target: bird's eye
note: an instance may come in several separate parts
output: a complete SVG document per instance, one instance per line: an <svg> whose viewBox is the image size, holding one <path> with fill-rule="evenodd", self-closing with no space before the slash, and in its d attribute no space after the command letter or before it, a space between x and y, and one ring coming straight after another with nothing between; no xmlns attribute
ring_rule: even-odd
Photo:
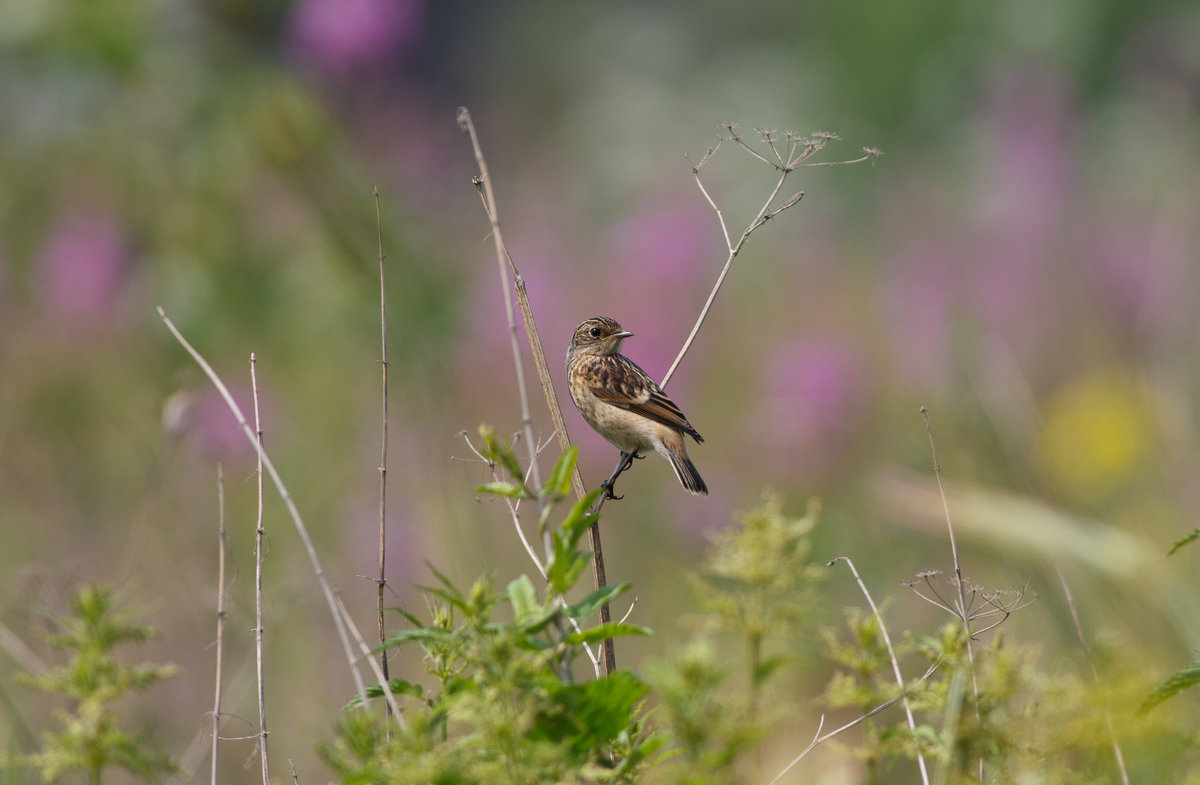
<svg viewBox="0 0 1200 785"><path fill-rule="evenodd" d="M596 327L592 327L589 332L591 336L595 338L599 338L602 332L600 328Z"/></svg>

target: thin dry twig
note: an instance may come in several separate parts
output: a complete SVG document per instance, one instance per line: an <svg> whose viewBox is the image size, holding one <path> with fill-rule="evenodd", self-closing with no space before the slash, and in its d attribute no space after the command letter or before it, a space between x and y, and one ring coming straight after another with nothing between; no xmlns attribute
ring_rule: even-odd
<svg viewBox="0 0 1200 785"><path fill-rule="evenodd" d="M982 619L997 619L986 626L972 631L975 639L1004 623L1013 613L1026 607L1037 599L1036 593L1026 601L1027 586L1014 590L988 590L978 585L970 584L961 587L964 599L967 619L972 622ZM947 600L932 579L941 574L937 569L919 573L915 580L904 582L918 597L960 620L963 614L958 610L960 602L957 598ZM955 579L949 579L952 586L960 583ZM924 590L918 587L924 583Z"/></svg>
<svg viewBox="0 0 1200 785"><path fill-rule="evenodd" d="M511 349L517 382L524 437L528 445L531 476L535 487L540 489L542 485L528 394L524 377L523 362L518 341L512 299L509 293L509 264L506 259L506 246L503 240L495 197L486 163L468 112L464 106L458 109L458 122L461 129L470 135L480 173L476 179L477 187L482 188L491 226L491 234L497 259ZM544 535L544 545L547 557L553 552L548 530ZM546 500L538 496L539 513L544 511Z"/></svg>
<svg viewBox="0 0 1200 785"><path fill-rule="evenodd" d="M1084 634L1079 615L1070 589L1060 569L1056 566L1056 572L1060 580L1076 632L1084 651L1094 683L1099 686L1103 686L1099 671L1096 667L1090 646ZM1111 711L1106 701L1104 708L1104 714L1106 725L1110 738L1114 756L1123 785L1129 785L1130 781L1122 750L1112 717Z"/></svg>
<svg viewBox="0 0 1200 785"><path fill-rule="evenodd" d="M562 411L555 392L524 280L512 259L502 238L496 201L486 163L469 110L460 106L457 115L458 125L470 138L479 172L474 181L490 224L503 284L506 309L518 377L518 387L522 400L525 435L533 450L534 441L514 323L505 264L512 273L522 317L538 376L561 450L565 452L571 445ZM598 522L588 528L595 588L600 589L607 585L602 546ZM611 638L602 642L604 676L616 670L615 649ZM587 493L577 466L572 474L572 482L577 498L583 498ZM603 625L611 620L609 604L600 607L600 620ZM535 485L540 488L540 478L536 472L536 458L533 458ZM549 554L549 531L543 534Z"/></svg>
<svg viewBox="0 0 1200 785"><path fill-rule="evenodd" d="M35 677L41 676L49 672L50 666L42 659L15 633L7 626L0 622L0 648L17 662L26 672Z"/></svg>
<svg viewBox="0 0 1200 785"><path fill-rule="evenodd" d="M819 744L861 723L903 699L914 689L930 677L942 665L940 660L929 667L925 673L910 687L901 694L881 704L865 714L842 726L823 735L819 734L823 727L825 718L822 713L819 721L818 728L811 742L767 784L774 785L782 778Z"/></svg>
<svg viewBox="0 0 1200 785"><path fill-rule="evenodd" d="M384 684L390 684L388 669L388 653L385 646L386 638L384 612L384 592L387 585L386 570L386 507L388 436L388 378L386 284L381 224L381 212L379 191L376 187L373 192L375 202L377 225L378 259L380 284L381 368L381 442L379 472L379 501L377 605L378 632L380 643L380 663ZM391 715L391 702L386 702L385 709L387 716ZM389 739L391 731L389 724L386 730Z"/></svg>
<svg viewBox="0 0 1200 785"><path fill-rule="evenodd" d="M897 656L881 614L865 584L850 558L845 556L835 558L827 563L828 567L843 561L847 565L870 607L881 632L889 657L898 687L904 691L904 682ZM903 694L902 699L908 725L916 740L916 723L907 694ZM918 745L917 749L918 763L922 781L926 785L930 783L926 761Z"/></svg>
<svg viewBox="0 0 1200 785"><path fill-rule="evenodd" d="M697 186L705 200L715 213L726 244L727 256L722 268L691 330L660 384L665 389L694 342L728 276L733 264L750 236L768 221L799 203L803 196L802 190L775 204L789 175L799 168L814 165L805 161L821 150L830 141L838 139L834 134L817 133L808 138L789 132L785 135L786 147L781 151L774 131L758 131L770 154L770 159L746 143L734 124L726 124L721 127L730 135L718 138L717 145L707 149L699 162L692 164L692 172ZM700 171L715 157L723 142L732 141L755 158L778 171L778 177L769 195L753 218L742 231L736 242L732 240L724 214L704 184ZM610 488L617 478L632 465L632 456L623 454L607 481ZM875 152L869 152L854 160L836 162L844 164L857 163L874 158ZM598 512L611 494L607 494L599 499L593 512Z"/></svg>
<svg viewBox="0 0 1200 785"><path fill-rule="evenodd" d="M973 690L976 719L980 716L978 683L975 667L975 659L973 649L973 636L970 625L971 618L968 609L962 573L952 521L941 475L941 468L937 458L935 443L931 427L931 421L928 409L922 405L920 412L924 420L929 441L934 471L947 525L958 592L958 616L962 621ZM978 774L982 782L984 772L984 762L981 756L978 765Z"/></svg>
<svg viewBox="0 0 1200 785"><path fill-rule="evenodd" d="M347 625L353 626L353 621L342 617L333 589L326 576L308 530L292 497L265 448L247 422L239 406L221 378L204 358L186 339L160 306L157 310L161 319L175 338L201 368L225 401L242 431L258 454L264 469L270 477L286 508L304 547L333 618L358 693L363 705L367 705L365 686L356 666ZM386 698L392 696L385 683L382 687ZM403 717L398 717L403 727Z"/></svg>
<svg viewBox="0 0 1200 785"><path fill-rule="evenodd" d="M211 772L210 780L211 785L217 785L217 774L219 758L220 725L223 678L223 644L224 640L226 583L226 548L227 542L225 520L225 489L222 465L218 461L217 468L218 510L218 590L214 701L212 715Z"/></svg>
<svg viewBox="0 0 1200 785"><path fill-rule="evenodd" d="M263 432L261 422L256 371L256 356L252 353L250 357L250 372L252 384L255 424L255 441L258 452L256 477L257 487L256 560L255 598L256 602L256 651L257 695L259 714L259 747L263 785L270 785L268 747L268 732L266 718L265 683L263 657L263 604L262 581L264 530Z"/></svg>

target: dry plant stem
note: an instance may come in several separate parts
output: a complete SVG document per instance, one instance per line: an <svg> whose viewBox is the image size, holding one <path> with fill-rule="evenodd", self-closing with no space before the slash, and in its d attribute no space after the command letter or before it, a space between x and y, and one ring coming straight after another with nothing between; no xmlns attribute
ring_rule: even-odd
<svg viewBox="0 0 1200 785"><path fill-rule="evenodd" d="M212 717L211 770L210 785L217 785L217 779L223 676L223 646L224 626L226 613L225 608L226 535L225 518L225 490L222 465L218 461L217 468L218 506L218 589L215 678L214 701Z"/></svg>
<svg viewBox="0 0 1200 785"><path fill-rule="evenodd" d="M870 160L877 154L872 150L859 158L841 161L804 163L810 156L820 151L830 139L837 138L830 135L817 135L811 140L801 139L792 134L786 134L787 150L781 153L772 132L766 131L759 132L774 160L766 158L748 145L732 125L726 125L731 140L753 156L776 169L779 174L775 187L754 218L747 226L736 243L732 243L723 213L706 189L700 175L702 167L717 153L721 143L708 150L702 159L692 169L697 185L705 199L716 214L727 246L728 256L715 284L681 350L659 385L665 388L694 341L712 306L734 261L751 234L767 222L800 202L804 192L796 192L777 206L773 206L788 176L797 169L818 166L850 165Z"/></svg>
<svg viewBox="0 0 1200 785"><path fill-rule="evenodd" d="M968 612L961 568L952 521L941 475L941 468L937 458L935 443L932 433L930 416L927 407L921 406L920 412L924 420L930 445L933 467L945 516L952 552L958 596L958 614L963 624L968 661L970 667L976 719L980 719L978 702L979 694L973 649L973 636L970 627L970 617ZM979 758L979 779L983 782L984 766L983 758Z"/></svg>
<svg viewBox="0 0 1200 785"><path fill-rule="evenodd" d="M803 750L767 784L774 785L802 760L813 749L821 743L857 725L907 697L910 691L930 677L940 666L940 661L933 663L915 684L900 695L881 704L865 714L838 728L823 735L820 733L823 727L825 716L821 715L816 733L807 747Z"/></svg>
<svg viewBox="0 0 1200 785"><path fill-rule="evenodd" d="M725 281L734 261L751 234L765 223L765 218L792 170L786 169L781 172L773 190L752 221L748 224L735 244L731 244L722 211L718 208L705 188L700 176L700 166L695 166L693 172L696 182L708 203L715 211L727 244L727 258L719 275L693 327L676 358L664 376L660 386L665 388L690 349L714 302ZM773 212L772 216L798 203L803 193L798 193L781 208Z"/></svg>
<svg viewBox="0 0 1200 785"><path fill-rule="evenodd" d="M895 679L900 689L904 691L904 682L895 651L886 626L878 609L863 580L849 557L838 557L828 562L828 567L843 561L847 565L870 607L878 625L888 652ZM907 694L903 694L902 701L906 715L907 722L915 740L916 728L915 720ZM930 781L926 761L918 746L918 762L922 784L929 785Z"/></svg>
<svg viewBox="0 0 1200 785"><path fill-rule="evenodd" d="M518 388L524 437L528 446L531 474L535 488L542 488L537 452L537 443L534 437L531 414L516 326L509 281L509 270L506 258L506 247L503 240L495 197L486 163L468 112L464 106L458 109L458 121L461 129L469 134L480 173L477 181L483 189L485 202L490 208L488 212L505 307L506 319ZM552 545L547 531L544 537L544 546L548 557L552 552ZM543 512L547 501L538 497L539 512Z"/></svg>
<svg viewBox="0 0 1200 785"><path fill-rule="evenodd" d="M1061 583L1077 635L1083 648L1094 682L1099 686L1103 685L1100 675L1095 665L1090 646L1087 642L1073 597L1068 585L1061 571L1056 565L1056 571ZM1105 722L1110 737L1114 755L1123 785L1129 785L1130 781L1122 750L1116 732L1111 713L1106 701L1104 709Z"/></svg>
<svg viewBox="0 0 1200 785"><path fill-rule="evenodd" d="M189 343L160 306L157 310L164 323L175 338L201 368L225 401L243 433L257 452L263 467L277 489L304 547L328 606L347 657L347 661L359 695L366 706L365 686L357 669L346 627L347 623L339 612L333 589L326 576L306 525L297 507L273 462L246 420L239 406L220 377L199 352ZM385 685L385 696L391 696Z"/></svg>
<svg viewBox="0 0 1200 785"><path fill-rule="evenodd" d="M487 166L470 113L465 107L460 107L457 116L459 126L470 138L479 173L475 182L492 229L492 235L498 262L522 409L524 432L529 449L535 487L541 487L532 423L516 331L508 280L510 268L515 281L523 320L538 374L561 448L565 451L571 444L553 386L523 279L512 260L503 240L495 196ZM593 524L589 531L589 541L592 549L594 582L597 589L607 585L598 525ZM615 648L610 638L602 642L605 676L615 670ZM587 494L577 467L572 476L573 487L579 499ZM550 533L546 530L543 534L544 548L548 558L552 551ZM610 609L605 603L600 609L601 623L610 622ZM539 498L539 512L544 511L544 501Z"/></svg>
<svg viewBox="0 0 1200 785"><path fill-rule="evenodd" d="M263 433L261 422L256 372L256 359L253 352L250 357L250 372L252 384L255 424L255 440L258 455L256 476L257 490L256 557L256 574L255 587L256 609L256 652L257 694L259 714L259 745L263 785L270 785L268 747L268 734L265 703L265 685L263 661L263 636L264 632L263 617L262 578L264 532Z"/></svg>
<svg viewBox="0 0 1200 785"><path fill-rule="evenodd" d="M386 639L384 613L384 595L386 584L386 489L388 438L388 388L387 323L384 256L382 245L380 200L379 191L375 187L374 194L377 222L378 259L380 282L380 301L382 398L381 435L381 450L379 470L379 527L377 597L377 610L378 632L381 646L380 663L384 683L389 685L388 654L384 645ZM391 702L385 704L387 715L391 715ZM386 731L390 739L390 724Z"/></svg>
<svg viewBox="0 0 1200 785"><path fill-rule="evenodd" d="M295 785L298 785L299 781L298 775L293 761L289 757L289 763L292 773L293 781Z"/></svg>
<svg viewBox="0 0 1200 785"><path fill-rule="evenodd" d="M359 631L340 596L335 594L338 610L357 646L363 660L367 663L381 687L383 696L389 707L389 714L396 717L401 727L406 728L406 724L400 714L399 707L379 664L372 656L372 651Z"/></svg>
<svg viewBox="0 0 1200 785"><path fill-rule="evenodd" d="M0 622L0 648L21 666L26 672L35 677L41 676L49 672L50 668L20 637L4 624Z"/></svg>

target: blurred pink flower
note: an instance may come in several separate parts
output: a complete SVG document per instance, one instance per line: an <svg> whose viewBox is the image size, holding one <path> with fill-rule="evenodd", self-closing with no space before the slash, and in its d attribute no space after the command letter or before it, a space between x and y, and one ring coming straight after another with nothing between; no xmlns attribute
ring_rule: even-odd
<svg viewBox="0 0 1200 785"><path fill-rule="evenodd" d="M1165 329L1178 328L1188 320L1191 305L1185 256L1169 230L1153 227L1143 220L1133 218L1089 226L1080 257L1082 275L1091 281L1099 298L1126 330L1151 337Z"/></svg>
<svg viewBox="0 0 1200 785"><path fill-rule="evenodd" d="M757 420L760 443L784 465L789 474L817 471L831 467L847 445L849 437L854 433L866 399L867 372L858 350L841 336L810 334L776 350L763 378L764 405L752 415Z"/></svg>
<svg viewBox="0 0 1200 785"><path fill-rule="evenodd" d="M615 228L611 240L614 271L610 280L619 285L615 290L618 294L605 314L615 318L636 335L625 344L625 352L657 380L661 379L676 356L703 303L703 294L716 276L720 245L715 242L717 234L712 216L699 208L685 208L655 204L637 209Z"/></svg>
<svg viewBox="0 0 1200 785"><path fill-rule="evenodd" d="M188 442L207 460L238 461L251 459L256 453L223 398L215 391L206 390L196 394L188 401L183 430L188 436ZM232 393L246 417L253 418L253 403L250 391L234 389ZM270 417L266 407L260 399L260 410L264 412L263 419L269 422Z"/></svg>
<svg viewBox="0 0 1200 785"><path fill-rule="evenodd" d="M973 265L973 299L990 327L1018 348L1037 344L1046 328L1030 315L1047 313L1042 300L1052 277L1049 270L1056 260L1053 246L1063 221L1071 171L1072 97L1065 81L1052 72L1018 71L1001 75L992 91L983 119L991 132L992 143L979 185L979 214L975 220L975 247L966 260Z"/></svg>
<svg viewBox="0 0 1200 785"><path fill-rule="evenodd" d="M124 234L115 217L105 212L76 208L61 214L54 222L37 259L35 276L38 298L48 318L73 324L97 325L112 315L130 266L130 253Z"/></svg>
<svg viewBox="0 0 1200 785"><path fill-rule="evenodd" d="M423 0L301 0L293 7L287 34L291 49L303 62L334 76L346 76L366 68L377 67L395 59L419 39L424 16Z"/></svg>

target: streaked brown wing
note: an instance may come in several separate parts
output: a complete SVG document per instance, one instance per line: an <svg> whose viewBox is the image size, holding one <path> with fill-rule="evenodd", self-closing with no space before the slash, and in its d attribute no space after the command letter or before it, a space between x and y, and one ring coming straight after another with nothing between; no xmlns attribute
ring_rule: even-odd
<svg viewBox="0 0 1200 785"><path fill-rule="evenodd" d="M596 358L589 381L592 393L600 399L642 415L652 420L690 435L699 442L703 440L678 407L639 366L621 355Z"/></svg>

